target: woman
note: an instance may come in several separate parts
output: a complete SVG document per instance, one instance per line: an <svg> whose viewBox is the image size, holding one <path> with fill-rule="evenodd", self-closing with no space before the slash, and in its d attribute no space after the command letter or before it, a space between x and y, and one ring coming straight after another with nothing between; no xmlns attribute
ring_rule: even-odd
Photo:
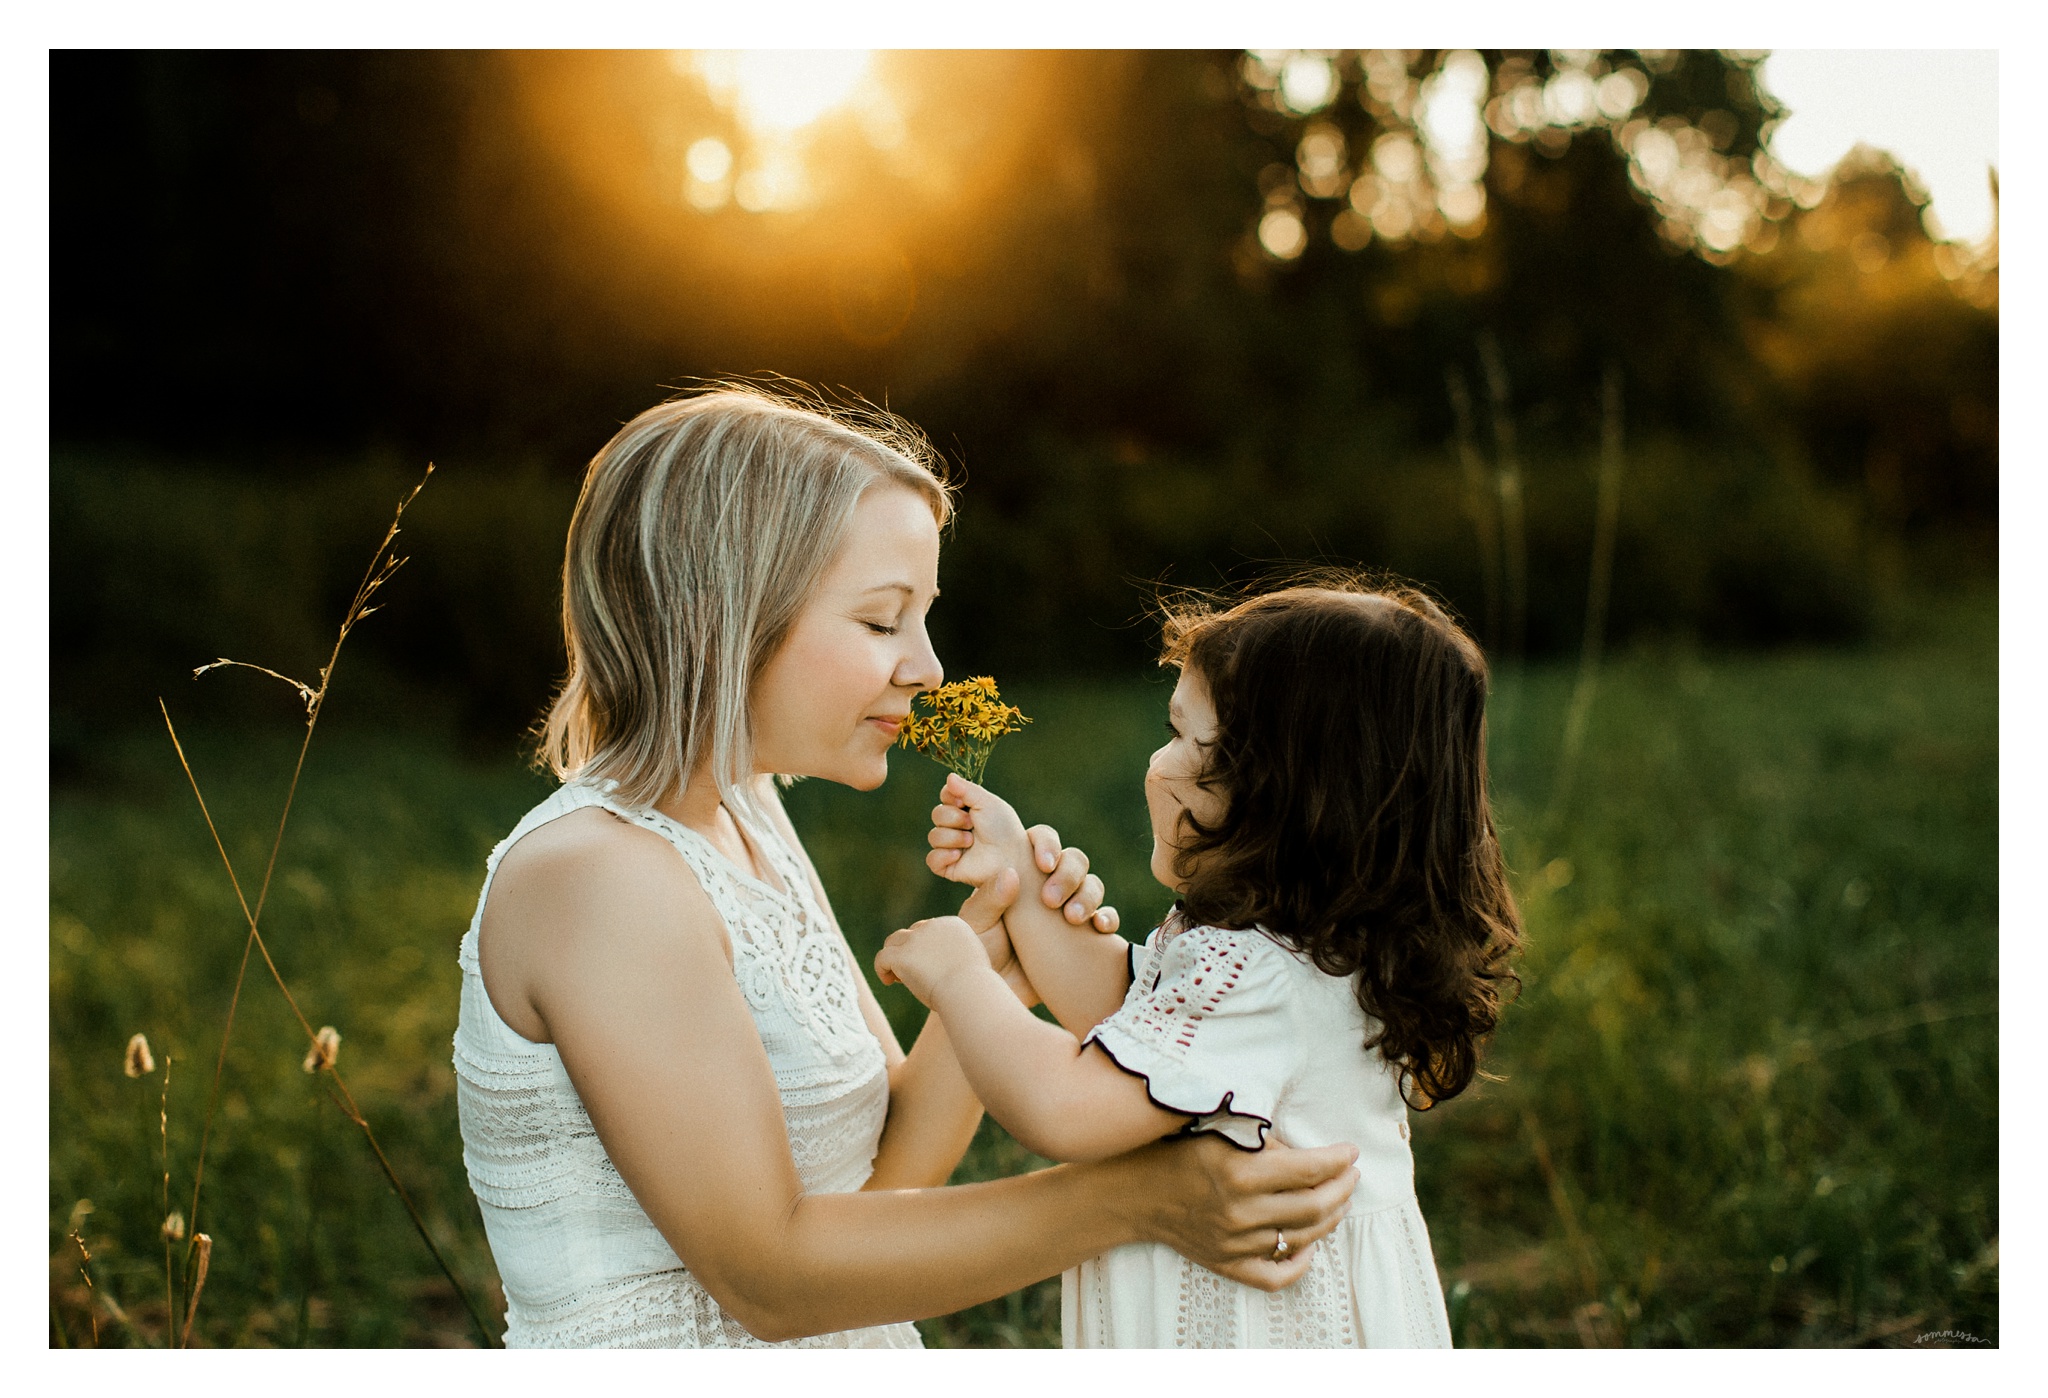
<svg viewBox="0 0 2048 1398"><path fill-rule="evenodd" d="M982 1115L935 1016L904 1054L851 955L770 775L808 775L872 790L914 694L942 681L925 627L950 498L915 435L890 420L837 417L750 389L725 389L657 406L626 425L592 462L570 529L563 585L569 678L547 721L543 751L565 783L496 848L461 956L465 983L455 1048L465 1159L507 1295L507 1345L918 1345L910 1322L1002 1295L1127 1241L1160 1241L1229 1276L1274 1290L1300 1276L1311 1242L1334 1226L1356 1180L1350 1147L1246 1156L1209 1140L1163 1143L1101 1163L946 1189ZM1041 829L1035 842L1052 904L1078 893L1082 920L1102 899L1083 859ZM1017 995L1036 1003L999 922L1014 876L962 908Z"/></svg>

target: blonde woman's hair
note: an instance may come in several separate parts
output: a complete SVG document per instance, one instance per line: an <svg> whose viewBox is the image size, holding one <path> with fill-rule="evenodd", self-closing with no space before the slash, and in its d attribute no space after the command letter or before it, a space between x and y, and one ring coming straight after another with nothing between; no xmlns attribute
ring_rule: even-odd
<svg viewBox="0 0 2048 1398"><path fill-rule="evenodd" d="M615 781L618 800L648 807L679 791L705 765L727 805L755 815L749 700L753 679L778 648L843 541L858 498L876 482L889 481L923 495L942 528L950 517L951 491L938 458L916 427L871 405L837 406L802 388L728 382L651 408L627 423L591 460L569 529L563 573L563 623L569 673L541 728L539 758L563 780Z"/></svg>

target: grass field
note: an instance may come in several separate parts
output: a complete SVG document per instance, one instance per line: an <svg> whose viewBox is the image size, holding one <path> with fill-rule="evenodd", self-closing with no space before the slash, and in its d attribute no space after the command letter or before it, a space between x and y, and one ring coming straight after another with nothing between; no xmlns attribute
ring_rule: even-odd
<svg viewBox="0 0 2048 1398"><path fill-rule="evenodd" d="M1937 1330L1998 1342L1996 617L1988 597L1925 613L1868 650L1709 658L1675 648L1625 654L1604 675L1571 801L1552 802L1569 670L1502 675L1493 718L1496 796L1530 939L1523 996L1507 1015L1488 1064L1497 1078L1417 1119L1418 1182L1460 1345L1901 1345ZM95 737L51 800L50 1343L161 1343L165 1315L158 1075L125 1078L122 1045L139 1030L171 1065L168 1104L172 1207L190 1210L191 1166L242 935L233 898L161 729ZM281 967L312 1020L341 1031L340 1067L458 1273L500 1314L490 1258L460 1164L448 1046L456 1011L456 952L489 848L547 788L511 755L483 759L433 735L341 726L318 734L264 923ZM467 1319L353 1128L300 1069L305 1044L258 963L240 1011L198 1224L216 1243L195 1344L458 1345L474 1342ZM1166 900L1149 880L1139 780L1165 705L1164 683L1133 681L1008 692L1037 722L998 751L988 782L1089 850L1136 935ZM939 769L899 754L891 783L871 795L800 783L788 800L863 960L892 928L958 901L922 868L922 831ZM299 734L283 702L273 731L208 730L187 688L187 747L239 867L259 872ZM932 1345L1056 1345L1057 1281L921 1326ZM986 1125L961 1177L1006 1173L1034 1160ZM922 1012L894 987L882 999L906 1039ZM90 1250L94 1301L81 1278L74 1225Z"/></svg>

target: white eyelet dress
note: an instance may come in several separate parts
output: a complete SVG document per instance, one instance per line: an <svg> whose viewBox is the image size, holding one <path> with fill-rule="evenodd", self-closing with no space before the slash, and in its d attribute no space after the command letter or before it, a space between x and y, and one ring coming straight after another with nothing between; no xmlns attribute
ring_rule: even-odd
<svg viewBox="0 0 2048 1398"><path fill-rule="evenodd" d="M1352 1347L1449 1347L1449 1327L1426 1227L1414 1193L1407 1113L1394 1072L1378 1054L1363 1049L1369 1026L1348 978L1331 976L1262 933L1186 925L1178 912L1133 953L1133 981L1123 1005L1086 1035L1123 1069L1143 1079L1154 1103L1194 1117L1193 1130L1217 1132L1246 1150L1261 1149L1270 1130L1297 1148L1355 1142L1361 1178L1346 1218L1317 1244L1306 1276L1286 1290L1270 1294L1224 1278L1155 1243L1122 1246L1068 1271L1063 1278L1063 1339L1067 1347L1179 1348Z"/></svg>
<svg viewBox="0 0 2048 1398"><path fill-rule="evenodd" d="M573 810L596 805L666 838L688 864L729 930L735 974L777 1078L796 1169L808 1193L852 1192L868 1179L889 1105L884 1053L860 1014L851 952L818 905L801 863L773 831L746 830L783 885L780 891L742 873L703 837L655 812L619 804L596 785L571 782L528 813L490 855L476 913L461 943L462 997L453 1050L464 1159L506 1295L507 1347L761 1347L687 1271L610 1162L555 1047L526 1041L499 1018L485 990L478 961L478 930L492 878L507 848L530 831ZM914 1326L899 1324L802 1338L789 1346L821 1348L916 1348L922 1345Z"/></svg>

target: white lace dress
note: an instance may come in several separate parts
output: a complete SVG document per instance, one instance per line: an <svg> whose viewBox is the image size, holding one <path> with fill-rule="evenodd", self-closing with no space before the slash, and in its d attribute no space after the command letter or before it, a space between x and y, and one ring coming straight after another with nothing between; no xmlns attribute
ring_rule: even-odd
<svg viewBox="0 0 2048 1398"><path fill-rule="evenodd" d="M570 782L526 815L490 855L476 913L461 944L462 996L454 1052L464 1159L506 1295L507 1347L751 1347L763 1345L730 1317L683 1266L610 1162L555 1048L523 1039L498 1016L484 988L477 953L478 928L492 878L507 848L533 829L574 810L595 804L666 838L688 864L727 926L738 984L750 1008L778 1083L796 1167L807 1192L854 1192L868 1179L889 1105L884 1054L860 1013L852 953L815 900L802 863L773 831L746 831L783 886L778 890L744 874L700 835L655 812L619 805L595 786ZM921 1341L912 1325L896 1324L791 1341L800 1348L917 1348Z"/></svg>
<svg viewBox="0 0 2048 1398"><path fill-rule="evenodd" d="M1221 1277L1154 1243L1119 1247L1067 1272L1063 1279L1063 1336L1067 1347L1215 1348L1230 1347L1449 1347L1451 1337L1426 1227L1415 1196L1407 1114L1394 1073L1377 1053L1362 1049L1368 1026L1348 978L1330 976L1259 932L1183 926L1177 914L1133 952L1133 983L1121 1008L1086 1035L1127 1071L1144 1078L1156 1104L1197 1117L1193 1129L1218 1132L1245 1149L1261 1149L1269 1130L1298 1148L1353 1141L1361 1177L1346 1218L1318 1244L1304 1279L1282 1292L1265 1293Z"/></svg>

